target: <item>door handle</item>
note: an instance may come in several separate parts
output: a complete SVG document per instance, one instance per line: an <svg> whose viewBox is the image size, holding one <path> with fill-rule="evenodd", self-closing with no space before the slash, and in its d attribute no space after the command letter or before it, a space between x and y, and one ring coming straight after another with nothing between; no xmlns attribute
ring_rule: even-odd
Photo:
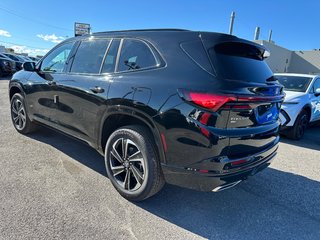
<svg viewBox="0 0 320 240"><path fill-rule="evenodd" d="M89 89L94 93L103 93L104 91L104 89L98 86L96 86Z"/></svg>

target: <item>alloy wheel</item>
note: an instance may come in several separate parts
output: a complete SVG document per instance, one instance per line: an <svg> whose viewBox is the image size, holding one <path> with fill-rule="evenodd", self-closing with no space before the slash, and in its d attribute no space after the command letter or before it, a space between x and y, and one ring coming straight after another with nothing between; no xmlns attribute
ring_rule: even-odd
<svg viewBox="0 0 320 240"><path fill-rule="evenodd" d="M17 98L16 97L12 103L11 108L13 122L15 126L18 130L21 130L25 128L26 124L26 112L23 104L21 100Z"/></svg>
<svg viewBox="0 0 320 240"><path fill-rule="evenodd" d="M120 138L112 145L112 149L109 156L110 169L114 178L120 187L127 191L133 192L139 189L142 185L145 179L145 161L143 157L141 152L136 144L132 140L124 138Z"/></svg>

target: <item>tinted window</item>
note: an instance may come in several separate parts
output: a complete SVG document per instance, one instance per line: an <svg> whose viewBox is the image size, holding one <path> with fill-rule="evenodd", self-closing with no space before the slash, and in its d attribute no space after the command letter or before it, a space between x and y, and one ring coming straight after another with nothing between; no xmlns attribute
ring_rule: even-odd
<svg viewBox="0 0 320 240"><path fill-rule="evenodd" d="M102 73L107 73L114 72L115 68L116 60L118 49L120 42L120 40L118 39L116 39L112 41L111 46L110 46L104 62L103 69L102 68Z"/></svg>
<svg viewBox="0 0 320 240"><path fill-rule="evenodd" d="M41 70L47 72L62 72L64 68L69 55L73 47L74 43L75 42L71 42L63 45L55 49L45 57L41 64Z"/></svg>
<svg viewBox="0 0 320 240"><path fill-rule="evenodd" d="M226 79L247 81L250 82L264 82L267 80L272 80L273 74L269 67L263 59L264 49L261 49L254 45L243 43L223 43L209 49L209 55L212 62L219 75Z"/></svg>
<svg viewBox="0 0 320 240"><path fill-rule="evenodd" d="M284 86L284 90L301 92L305 92L307 89L312 79L313 78L307 77L289 76L276 76L276 77L280 84L281 84Z"/></svg>
<svg viewBox="0 0 320 240"><path fill-rule="evenodd" d="M155 66L157 64L155 59L150 49L146 44L141 41L135 40L127 40L129 39L125 40L124 41L121 52L118 65L118 71L128 71Z"/></svg>
<svg viewBox="0 0 320 240"><path fill-rule="evenodd" d="M100 39L102 40L97 40L91 41L93 40L85 41L81 42L81 43L74 58L71 69L71 72L80 73L99 73L102 61L106 50L110 41L111 40Z"/></svg>
<svg viewBox="0 0 320 240"><path fill-rule="evenodd" d="M7 57L15 61L20 61L18 58L12 55L7 54L9 55L5 54Z"/></svg>
<svg viewBox="0 0 320 240"><path fill-rule="evenodd" d="M315 80L313 88L314 91L319 88L320 88L320 79L319 78Z"/></svg>
<svg viewBox="0 0 320 240"><path fill-rule="evenodd" d="M9 59L11 59L7 57L7 56L0 53L0 57L2 58Z"/></svg>
<svg viewBox="0 0 320 240"><path fill-rule="evenodd" d="M199 66L205 70L211 73L214 73L211 65L206 52L204 48L203 47L201 40L197 40L199 41L186 42L181 44L181 47L190 58Z"/></svg>

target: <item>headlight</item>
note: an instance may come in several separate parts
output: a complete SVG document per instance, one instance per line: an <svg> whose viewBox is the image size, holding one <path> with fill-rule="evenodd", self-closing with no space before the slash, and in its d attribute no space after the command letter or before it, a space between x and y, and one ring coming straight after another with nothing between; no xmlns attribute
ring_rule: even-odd
<svg viewBox="0 0 320 240"><path fill-rule="evenodd" d="M8 61L3 61L4 65L10 66L8 65L10 65Z"/></svg>

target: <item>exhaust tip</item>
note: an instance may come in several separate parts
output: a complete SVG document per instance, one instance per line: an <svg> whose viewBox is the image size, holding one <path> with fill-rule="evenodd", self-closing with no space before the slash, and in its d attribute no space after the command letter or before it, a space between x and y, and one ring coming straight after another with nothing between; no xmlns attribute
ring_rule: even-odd
<svg viewBox="0 0 320 240"><path fill-rule="evenodd" d="M233 187L240 183L242 180L241 180L234 182L230 183L220 186L217 187L212 190L212 192L217 192L225 190Z"/></svg>

